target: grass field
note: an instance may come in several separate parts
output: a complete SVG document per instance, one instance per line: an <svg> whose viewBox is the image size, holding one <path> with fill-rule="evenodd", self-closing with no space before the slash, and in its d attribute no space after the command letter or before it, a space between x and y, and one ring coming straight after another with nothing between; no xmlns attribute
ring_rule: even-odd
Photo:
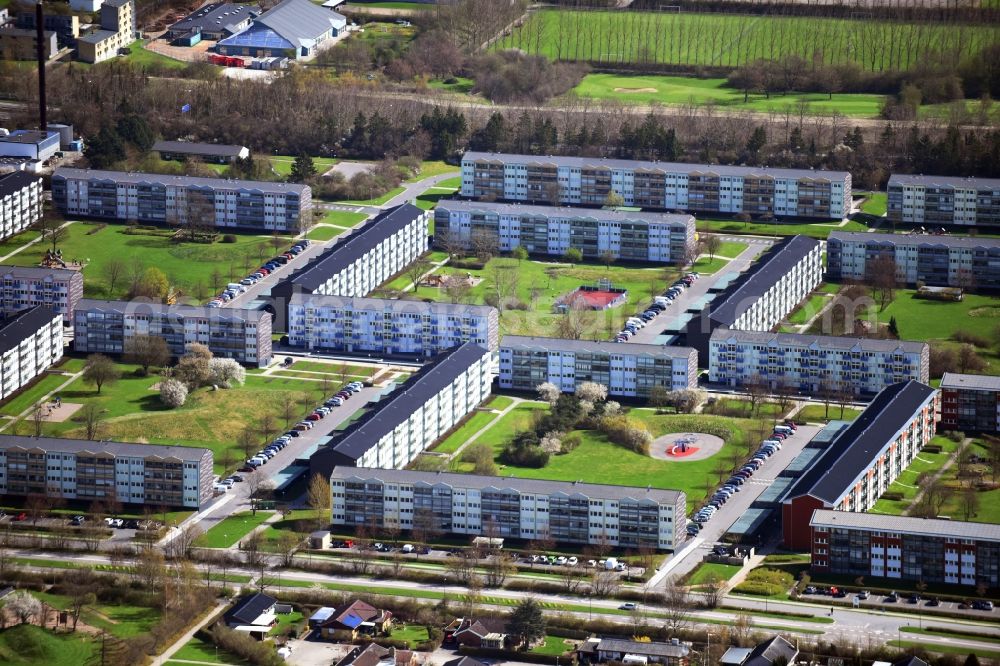
<svg viewBox="0 0 1000 666"><path fill-rule="evenodd" d="M324 242L335 238L346 231L340 228L322 225L324 226L315 226L306 234L306 238L311 240Z"/></svg>
<svg viewBox="0 0 1000 666"><path fill-rule="evenodd" d="M348 200L338 201L336 202L350 205L367 206L379 206L383 205L396 196L402 193L405 189L404 187L400 186L378 197L365 200Z"/></svg>
<svg viewBox="0 0 1000 666"><path fill-rule="evenodd" d="M954 53L960 59L972 54L995 40L995 31L989 26L963 26L948 24L907 24L901 22L765 15L752 18L734 14L721 14L626 11L585 11L548 9L535 12L509 35L495 44L496 49L516 48L558 60L579 60L602 63L647 62L669 64L712 66L734 68L758 59L777 59L785 55L797 55L810 62L817 52L825 63L853 62L868 71L905 70L936 52Z"/></svg>
<svg viewBox="0 0 1000 666"><path fill-rule="evenodd" d="M825 239L832 231L865 231L869 228L861 223L850 221L842 225L832 222L800 223L772 223L750 222L746 223L731 219L699 218L697 220L697 226L700 231L721 233L786 236L791 235L805 235L815 238Z"/></svg>
<svg viewBox="0 0 1000 666"><path fill-rule="evenodd" d="M459 173L460 167L438 160L426 160L421 163L420 170L418 174L406 180L405 182L413 182L424 179L449 173Z"/></svg>
<svg viewBox="0 0 1000 666"><path fill-rule="evenodd" d="M85 634L54 634L36 625L16 625L0 631L0 663L11 666L36 666L40 664L48 664L54 666L68 666L89 663L98 646Z"/></svg>
<svg viewBox="0 0 1000 666"><path fill-rule="evenodd" d="M173 655L177 662L167 662L180 664L190 662L203 662L242 666L249 663L241 658L216 647L213 643L204 641L198 638L194 637Z"/></svg>
<svg viewBox="0 0 1000 666"><path fill-rule="evenodd" d="M1000 301L990 295L966 294L961 302L945 302L915 298L916 291L911 289L896 290L894 301L876 315L880 323L888 323L891 317L896 318L901 338L915 340L948 340L957 330L991 338L1000 322Z"/></svg>
<svg viewBox="0 0 1000 666"><path fill-rule="evenodd" d="M791 93L766 97L762 95L752 95L745 102L743 92L727 86L724 78L697 79L692 77L647 75L638 76L598 73L587 75L570 93L581 98L612 100L625 104L658 105L709 105L760 112L781 111L790 108L797 110L804 100L808 114L829 114L835 111L850 117L878 117L885 100L885 96L870 94L836 94L831 97L821 93Z"/></svg>
<svg viewBox="0 0 1000 666"><path fill-rule="evenodd" d="M286 178L291 174L292 167L297 156L287 155L276 155L267 157L273 171L279 175ZM335 158L313 157L314 166L318 174L322 174L331 168L339 161Z"/></svg>
<svg viewBox="0 0 1000 666"><path fill-rule="evenodd" d="M199 538L197 544L201 546L212 548L228 548L236 544L254 529L274 514L270 511L257 511L256 516L249 512L244 512L233 514L214 526Z"/></svg>
<svg viewBox="0 0 1000 666"><path fill-rule="evenodd" d="M871 512L893 515L903 515L909 508L918 491L918 484L923 474L933 473L943 465L957 449L957 444L946 437L938 436L932 439L932 443L942 447L942 453L931 453L923 450L906 469L902 471L896 479L889 487L889 492L897 492L902 494L903 500L879 499Z"/></svg>
<svg viewBox="0 0 1000 666"><path fill-rule="evenodd" d="M297 371L309 372L333 375L338 378L342 375L347 376L358 376L367 378L373 376L377 368L366 366L343 364L326 363L314 361L306 361L298 360L291 367Z"/></svg>
<svg viewBox="0 0 1000 666"><path fill-rule="evenodd" d="M829 406L828 417L825 405L807 405L794 415L795 421L818 422L826 422L830 420L853 420L861 413L860 409L850 407L846 407L842 410L836 403Z"/></svg>
<svg viewBox="0 0 1000 666"><path fill-rule="evenodd" d="M321 221L324 223L348 228L357 226L368 218L367 214L347 211L333 210L328 210Z"/></svg>
<svg viewBox="0 0 1000 666"><path fill-rule="evenodd" d="M474 434L497 418L497 414L490 411L481 411L476 413L458 429L431 450L439 453L453 454L460 446L471 438ZM509 398L502 396L494 396L485 406L499 411L507 407L511 402Z"/></svg>
<svg viewBox="0 0 1000 666"><path fill-rule="evenodd" d="M148 632L160 617L160 611L154 608L121 603L109 604L99 603L86 607L81 614L80 621L93 627L104 630L118 638L126 638ZM57 609L64 610L71 606L71 599L64 595L42 592L32 593L40 600Z"/></svg>
<svg viewBox="0 0 1000 666"><path fill-rule="evenodd" d="M411 646L419 643L426 642L429 638L427 627L422 625L415 625L411 624L392 628L390 637L394 640L406 641L410 642Z"/></svg>
<svg viewBox="0 0 1000 666"><path fill-rule="evenodd" d="M131 53L123 59L139 66L158 66L173 69L183 69L190 64L146 49L142 40L136 40L128 47Z"/></svg>
<svg viewBox="0 0 1000 666"><path fill-rule="evenodd" d="M718 563L704 562L695 569L688 580L688 584L693 586L707 584L713 576L721 581L728 581L742 569L738 566Z"/></svg>
<svg viewBox="0 0 1000 666"><path fill-rule="evenodd" d="M887 193L873 192L868 194L867 198L861 206L861 210L866 213L871 215L880 216L885 215L887 211Z"/></svg>
<svg viewBox="0 0 1000 666"><path fill-rule="evenodd" d="M547 634L543 643L530 649L529 652L535 654L551 655L552 656L561 655L572 649L572 646L566 642L567 638Z"/></svg>
<svg viewBox="0 0 1000 666"><path fill-rule="evenodd" d="M799 305L793 313L787 318L787 322L794 325L803 325L821 310L829 300L829 295L822 293L814 293L806 301Z"/></svg>
<svg viewBox="0 0 1000 666"><path fill-rule="evenodd" d="M19 395L5 402L0 407L0 414L15 416L30 408L46 395L54 390L69 379L68 375L54 374L44 374L28 389Z"/></svg>

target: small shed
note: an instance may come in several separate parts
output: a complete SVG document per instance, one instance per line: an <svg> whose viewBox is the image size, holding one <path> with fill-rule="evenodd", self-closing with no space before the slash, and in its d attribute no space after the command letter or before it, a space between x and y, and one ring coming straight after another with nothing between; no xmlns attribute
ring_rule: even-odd
<svg viewBox="0 0 1000 666"><path fill-rule="evenodd" d="M309 544L311 549L327 549L331 547L332 541L332 536L330 531L326 530L321 530L310 533Z"/></svg>

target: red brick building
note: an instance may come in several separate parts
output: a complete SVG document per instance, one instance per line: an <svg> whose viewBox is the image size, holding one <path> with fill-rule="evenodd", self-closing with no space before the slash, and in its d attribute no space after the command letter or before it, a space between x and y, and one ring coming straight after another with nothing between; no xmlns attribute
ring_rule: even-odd
<svg viewBox="0 0 1000 666"><path fill-rule="evenodd" d="M965 432L1000 432L1000 377L995 376L945 373L940 384L941 394L941 429Z"/></svg>

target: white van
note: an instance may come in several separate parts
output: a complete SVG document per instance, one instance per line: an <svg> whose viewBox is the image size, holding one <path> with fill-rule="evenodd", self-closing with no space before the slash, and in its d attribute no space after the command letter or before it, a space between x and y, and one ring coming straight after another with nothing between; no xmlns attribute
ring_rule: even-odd
<svg viewBox="0 0 1000 666"><path fill-rule="evenodd" d="M401 549L401 552L406 553L412 553L414 550L414 546L411 544L404 544Z"/></svg>

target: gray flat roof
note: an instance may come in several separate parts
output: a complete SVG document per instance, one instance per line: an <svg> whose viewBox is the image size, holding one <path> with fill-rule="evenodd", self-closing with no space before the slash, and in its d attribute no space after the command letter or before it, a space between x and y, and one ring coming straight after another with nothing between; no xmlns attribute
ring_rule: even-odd
<svg viewBox="0 0 1000 666"><path fill-rule="evenodd" d="M963 374L946 372L943 376L940 383L940 388L959 389L973 389L993 391L1000 391L1000 376L986 375Z"/></svg>
<svg viewBox="0 0 1000 666"><path fill-rule="evenodd" d="M24 266L6 265L0 265L0 277L8 275L21 278L43 278L49 276L58 277L64 279L72 279L72 275L80 275L82 280L82 273L71 269L49 268Z"/></svg>
<svg viewBox="0 0 1000 666"><path fill-rule="evenodd" d="M537 156L517 154L468 151L463 156L463 161L471 160L531 164L546 164L560 166L655 171L675 173L709 173L724 176L749 176L822 180L846 180L850 176L849 172L820 170L718 165L666 162L568 156Z"/></svg>
<svg viewBox="0 0 1000 666"><path fill-rule="evenodd" d="M780 348L798 347L814 347L820 349L833 349L845 351L855 351L921 353L929 344L916 341L829 336L806 334L746 331L720 328L713 331L710 339L712 343L730 342L769 345Z"/></svg>
<svg viewBox="0 0 1000 666"><path fill-rule="evenodd" d="M940 537L949 537L987 541L1000 541L1000 524L956 521L939 519L828 510L815 510L810 521L810 526L822 526L834 528L854 528Z"/></svg>
<svg viewBox="0 0 1000 666"><path fill-rule="evenodd" d="M245 146L224 144L216 144L192 142L178 141L157 141L151 149L158 152L181 153L197 155L222 156L235 157L239 155L241 151L245 150Z"/></svg>
<svg viewBox="0 0 1000 666"><path fill-rule="evenodd" d="M683 644L674 645L669 643L651 642L640 642L631 640L614 638L602 638L598 644L597 649L602 651L617 652L642 655L652 655L671 658L680 658L688 655L690 648Z"/></svg>
<svg viewBox="0 0 1000 666"><path fill-rule="evenodd" d="M808 495L832 504L836 503L861 473L871 465L875 458L902 427L910 421L917 410L935 393L936 389L913 380L890 385L877 394L866 409L848 426L841 430L826 450L799 479L788 495L789 499Z"/></svg>
<svg viewBox="0 0 1000 666"><path fill-rule="evenodd" d="M27 338L34 335L39 329L52 323L57 317L62 318L53 309L42 306L35 306L0 320L0 355L17 347Z"/></svg>
<svg viewBox="0 0 1000 666"><path fill-rule="evenodd" d="M727 534L742 535L748 535L752 534L758 530L771 514L773 510L768 508L747 508L740 516L730 527L726 532Z"/></svg>
<svg viewBox="0 0 1000 666"><path fill-rule="evenodd" d="M25 188L37 182L41 182L41 178L37 176L24 171L16 171L11 173L0 176L0 197L4 197L8 195L17 193L21 191Z"/></svg>
<svg viewBox="0 0 1000 666"><path fill-rule="evenodd" d="M332 476L338 479L376 479L385 483L400 483L438 485L474 489L507 489L538 494L564 493L570 495L575 493L609 499L650 500L659 504L675 504L685 496L682 492L675 490L586 483L577 481L560 481L503 476L492 476L443 472L432 472L339 466L334 468Z"/></svg>
<svg viewBox="0 0 1000 666"><path fill-rule="evenodd" d="M694 217L690 215L666 213L640 212L621 210L593 209L532 205L526 205L453 199L438 201L435 211L486 212L502 215L536 216L536 217L582 219L601 221L628 222L643 222L649 224L663 224L685 226L694 224Z"/></svg>
<svg viewBox="0 0 1000 666"><path fill-rule="evenodd" d="M835 240L848 243L911 245L974 248L1000 248L1000 239L996 238L974 237L957 235L907 234L849 232L833 232L828 236L828 241Z"/></svg>
<svg viewBox="0 0 1000 666"><path fill-rule="evenodd" d="M357 310L371 310L384 312L421 314L432 313L486 317L492 312L496 312L496 308L484 305L457 304L442 302L428 302L412 300L390 299L295 293L289 300L289 305L312 305L318 307Z"/></svg>
<svg viewBox="0 0 1000 666"><path fill-rule="evenodd" d="M5 136L0 136L0 142L5 143L30 144L37 144L45 140L50 136L59 133L51 131L31 130L16 130Z"/></svg>
<svg viewBox="0 0 1000 666"><path fill-rule="evenodd" d="M270 313L263 310L228 308L210 308L206 306L180 305L170 305L140 301L116 301L89 299L80 299L77 304L74 311L93 311L135 314L165 314L180 317L201 317L219 321L235 321L258 322L266 316L271 317Z"/></svg>
<svg viewBox="0 0 1000 666"><path fill-rule="evenodd" d="M332 28L340 29L346 25L346 18L331 10L322 8L307 0L282 0L281 2L256 18L255 22L268 27L290 43L305 46L307 41L314 39Z"/></svg>
<svg viewBox="0 0 1000 666"><path fill-rule="evenodd" d="M96 44L111 38L117 34L115 31L100 29L79 37L77 41ZM106 1L104 4L108 4Z"/></svg>
<svg viewBox="0 0 1000 666"><path fill-rule="evenodd" d="M167 445L143 444L106 441L98 441L12 435L0 435L0 451L14 448L37 449L54 452L74 453L89 452L138 457L175 458L182 460L201 460L206 454L211 456L211 451L205 448Z"/></svg>
<svg viewBox="0 0 1000 666"><path fill-rule="evenodd" d="M53 174L53 178L63 178L69 180L86 180L109 181L117 183L148 184L179 187L207 187L219 189L244 190L252 190L269 193L292 193L301 194L310 190L309 186L295 183L271 182L186 176L99 170L58 167Z"/></svg>
<svg viewBox="0 0 1000 666"><path fill-rule="evenodd" d="M887 185L918 185L927 187L942 186L961 188L974 188L993 189L1000 188L1000 179L978 178L955 176L929 175L903 174L891 174Z"/></svg>
<svg viewBox="0 0 1000 666"><path fill-rule="evenodd" d="M505 335L501 340L500 347L528 351L551 351L585 353L614 354L637 356L645 355L661 357L678 358L688 358L695 349L688 347L666 346L647 344L627 344L604 341L577 340L543 337Z"/></svg>
<svg viewBox="0 0 1000 666"><path fill-rule="evenodd" d="M197 28L211 31L226 28L236 23L240 23L260 14L261 10L258 6L252 5L215 2L201 7L169 27L172 32L187 31Z"/></svg>

